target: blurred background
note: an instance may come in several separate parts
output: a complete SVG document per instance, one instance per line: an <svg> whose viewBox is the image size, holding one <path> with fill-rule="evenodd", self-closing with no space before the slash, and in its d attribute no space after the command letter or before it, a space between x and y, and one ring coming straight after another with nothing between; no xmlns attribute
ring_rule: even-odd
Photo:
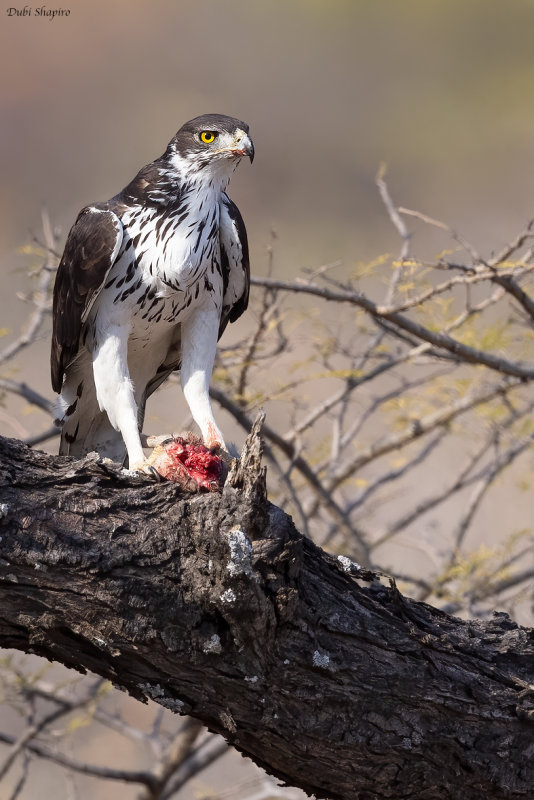
<svg viewBox="0 0 534 800"><path fill-rule="evenodd" d="M287 276L340 259L348 266L398 248L398 237L382 207L373 179L381 162L387 162L389 187L397 203L420 210L457 228L486 255L517 233L534 209L534 54L531 41L534 9L532 0L431 0L380 0L292 0L250 3L239 0L154 0L150 4L133 0L74 0L68 17L2 17L2 95L0 217L1 333L17 335L26 310L14 295L29 288L28 273L40 257L20 251L41 233L41 209L45 206L64 239L81 206L110 197L122 188L141 166L161 154L179 125L198 114L213 111L236 116L249 122L257 153L253 166L244 163L233 178L230 193L243 212L249 233L253 272L264 274L272 228L277 234L275 256L277 274ZM20 362L21 378L27 368L43 389L49 385L46 347L35 363ZM32 434L45 423L38 417L26 421Z"/></svg>
<svg viewBox="0 0 534 800"><path fill-rule="evenodd" d="M231 182L231 195L243 212L249 233L253 271L265 273L271 228L277 233L275 258L278 273L286 276L339 259L349 265L398 248L397 236L381 204L373 181L380 163L387 162L390 189L397 202L448 222L487 254L514 235L533 211L534 143L534 55L531 39L534 9L532 0L512 0L504 5L496 0L411 0L401 3L391 0L298 0L246 3L239 0L154 0L150 5L134 0L75 0L69 17L7 17L4 12L1 29L2 96L0 216L1 222L0 263L3 281L0 309L2 331L17 333L25 308L14 300L14 292L27 289L32 256L20 250L41 231L41 209L45 206L64 236L83 205L115 195L146 162L160 155L181 123L199 114L216 110L248 121L258 154L253 165L243 164ZM49 382L46 356L30 369L43 387Z"/></svg>
<svg viewBox="0 0 534 800"><path fill-rule="evenodd" d="M29 310L24 295L32 289L31 271L42 263L34 239L42 240L41 214L44 207L63 241L81 206L115 195L145 163L160 155L181 123L201 113L220 112L248 121L256 149L255 164L242 163L228 192L242 210L248 229L253 273L266 274L274 231L274 274L286 278L338 259L349 271L354 265L399 249L399 240L379 198L374 179L381 163L387 163L389 187L396 203L415 208L456 228L483 253L489 255L518 233L534 211L534 2L530 0L380 0L195 0L71 0L69 17L10 17L2 10L0 61L2 68L1 110L0 261L0 347L19 335ZM45 338L1 374L25 381L52 399L49 383L48 342ZM0 407L0 434L22 438L50 425L41 412L8 399ZM207 797L209 787L231 786L237 763L184 789L179 798ZM64 796L53 767L27 783L23 797ZM135 797L133 790L92 780L78 789L80 798ZM106 739L81 731L83 753L102 759ZM136 723L155 712L121 698ZM161 428L173 414L156 405L150 419ZM423 236L419 250L434 256L443 245ZM0 799L11 797L12 784L0 787ZM48 795L43 795L41 780L48 780Z"/></svg>

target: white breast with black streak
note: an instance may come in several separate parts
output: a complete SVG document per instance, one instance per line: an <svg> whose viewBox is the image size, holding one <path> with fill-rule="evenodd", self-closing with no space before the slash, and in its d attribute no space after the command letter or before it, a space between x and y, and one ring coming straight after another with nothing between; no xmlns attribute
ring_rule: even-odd
<svg viewBox="0 0 534 800"><path fill-rule="evenodd" d="M110 324L120 324L130 328L129 335L130 346L137 342L143 345L169 335L169 328L186 318L188 314L203 305L221 310L223 287L219 238L219 198L213 196L213 192L198 194L187 203L182 203L159 214L152 209L137 207L127 210L122 216L123 240L116 262L110 271L104 286L107 291L100 294L89 317L91 333L97 343Z"/></svg>
<svg viewBox="0 0 534 800"><path fill-rule="evenodd" d="M173 337L179 334L184 353L195 350L195 375L189 376L187 357L184 377L193 381L190 396L192 407L200 407L202 391L200 375L211 374L213 362L213 340L221 313L223 286L218 232L219 222L219 202L213 191L197 192L193 191L176 209L157 215L144 208L136 208L126 212L121 219L124 231L121 250L104 286L113 291L103 292L96 301L89 320L89 347L95 353L96 395L100 409L106 409L112 425L118 425L120 413L124 414L124 403L130 404L128 385L117 403L112 400L117 387L113 368L118 349L127 350L127 364L135 402L138 407L142 404L144 390L172 347ZM211 325L211 335L203 336L197 325L187 325L187 320L199 316ZM222 434L215 428L212 432L211 444L223 443ZM196 329L199 334L197 340L191 339ZM116 408L116 416L110 416L111 408Z"/></svg>

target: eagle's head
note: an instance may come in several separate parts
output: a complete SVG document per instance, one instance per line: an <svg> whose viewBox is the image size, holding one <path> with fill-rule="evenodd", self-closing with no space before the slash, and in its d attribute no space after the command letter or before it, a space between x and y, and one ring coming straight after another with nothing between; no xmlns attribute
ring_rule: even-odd
<svg viewBox="0 0 534 800"><path fill-rule="evenodd" d="M252 163L254 156L254 147L248 133L250 127L240 120L220 114L205 114L185 123L169 143L167 154L173 166L182 178L190 178L196 175L203 180L207 179L225 185L242 157L247 155Z"/></svg>

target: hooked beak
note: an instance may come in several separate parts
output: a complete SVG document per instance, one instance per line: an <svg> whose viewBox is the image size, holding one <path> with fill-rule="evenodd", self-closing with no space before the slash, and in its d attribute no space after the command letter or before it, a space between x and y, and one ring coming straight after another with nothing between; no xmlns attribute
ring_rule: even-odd
<svg viewBox="0 0 534 800"><path fill-rule="evenodd" d="M241 138L237 141L235 146L231 150L232 154L239 157L248 156L250 159L251 164L254 158L254 146L248 134L242 132Z"/></svg>

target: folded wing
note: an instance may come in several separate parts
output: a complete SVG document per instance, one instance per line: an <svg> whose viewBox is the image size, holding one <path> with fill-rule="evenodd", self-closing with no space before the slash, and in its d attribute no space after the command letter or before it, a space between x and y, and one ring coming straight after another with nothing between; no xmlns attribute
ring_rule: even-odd
<svg viewBox="0 0 534 800"><path fill-rule="evenodd" d="M219 339L228 323L236 321L246 309L248 305L250 282L250 270L248 244L246 229L240 213L237 207L224 192L221 199L220 217L220 240L221 262L224 284L223 306L219 331Z"/></svg>
<svg viewBox="0 0 534 800"><path fill-rule="evenodd" d="M117 257L122 243L123 231L121 220L104 204L83 208L68 236L64 252L58 270L53 295L53 328L51 358L51 375L53 388L57 393L61 391L65 370L75 357L79 348L82 329L93 304L104 286L107 276Z"/></svg>

